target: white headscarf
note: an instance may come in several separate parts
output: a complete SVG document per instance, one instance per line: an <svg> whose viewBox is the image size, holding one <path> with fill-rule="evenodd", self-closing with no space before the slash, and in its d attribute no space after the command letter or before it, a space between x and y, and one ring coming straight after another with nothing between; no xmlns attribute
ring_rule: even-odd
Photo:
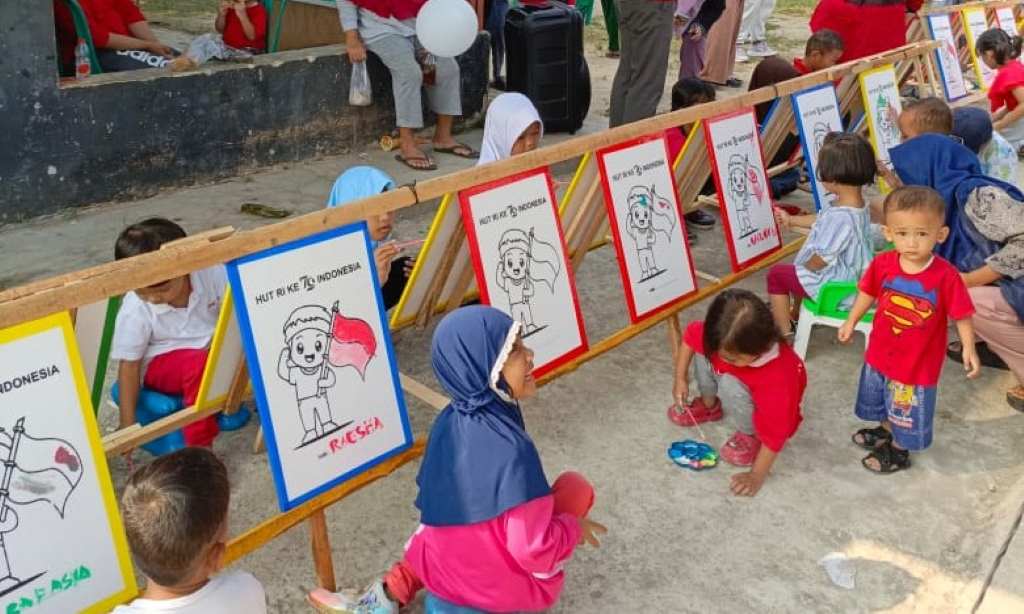
<svg viewBox="0 0 1024 614"><path fill-rule="evenodd" d="M510 158L513 145L528 127L535 122L541 124L541 135L543 135L543 123L531 100L521 93L510 92L501 94L493 100L486 113L483 142L477 165Z"/></svg>

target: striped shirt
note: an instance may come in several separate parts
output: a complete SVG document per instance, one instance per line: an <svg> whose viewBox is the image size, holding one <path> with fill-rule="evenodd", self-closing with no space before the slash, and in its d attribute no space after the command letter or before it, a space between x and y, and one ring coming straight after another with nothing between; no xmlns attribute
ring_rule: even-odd
<svg viewBox="0 0 1024 614"><path fill-rule="evenodd" d="M829 281L858 281L873 257L871 242L870 217L867 207L857 208L835 204L819 213L807 239L795 259L797 276L803 288L810 297L816 300L822 285ZM817 272L806 268L807 263L816 253L827 265Z"/></svg>

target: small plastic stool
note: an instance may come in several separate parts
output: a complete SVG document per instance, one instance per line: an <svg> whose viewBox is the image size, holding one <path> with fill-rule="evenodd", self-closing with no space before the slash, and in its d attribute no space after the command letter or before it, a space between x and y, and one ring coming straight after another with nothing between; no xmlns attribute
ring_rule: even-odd
<svg viewBox="0 0 1024 614"><path fill-rule="evenodd" d="M816 325L826 325L837 329L841 327L849 315L849 311L839 307L849 297L857 293L857 282L832 282L823 285L819 293L819 300L803 299L793 346L795 352L803 359L806 354L812 327ZM854 329L864 334L866 351L875 311L871 309L858 322Z"/></svg>

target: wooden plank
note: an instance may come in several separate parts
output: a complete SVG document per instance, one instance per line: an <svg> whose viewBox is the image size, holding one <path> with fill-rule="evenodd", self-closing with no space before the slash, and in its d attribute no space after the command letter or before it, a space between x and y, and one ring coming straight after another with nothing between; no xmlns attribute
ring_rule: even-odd
<svg viewBox="0 0 1024 614"><path fill-rule="evenodd" d="M322 588L332 592L337 591L329 535L324 510L320 509L312 513L308 519L310 531L312 553L318 584Z"/></svg>
<svg viewBox="0 0 1024 614"><path fill-rule="evenodd" d="M450 400L442 394L437 392L415 379L403 373L400 373L400 382L404 391L429 405L438 411L442 410L449 404Z"/></svg>

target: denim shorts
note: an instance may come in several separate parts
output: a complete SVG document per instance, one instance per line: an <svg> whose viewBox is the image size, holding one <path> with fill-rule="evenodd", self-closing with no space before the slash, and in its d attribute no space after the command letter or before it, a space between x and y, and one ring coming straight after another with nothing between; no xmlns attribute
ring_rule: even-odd
<svg viewBox="0 0 1024 614"><path fill-rule="evenodd" d="M861 373L855 409L856 416L864 420L880 422L886 420L890 421L895 444L908 450L923 450L931 445L933 436L933 424L937 391L937 386L906 385L887 378L871 366L865 362Z"/></svg>

